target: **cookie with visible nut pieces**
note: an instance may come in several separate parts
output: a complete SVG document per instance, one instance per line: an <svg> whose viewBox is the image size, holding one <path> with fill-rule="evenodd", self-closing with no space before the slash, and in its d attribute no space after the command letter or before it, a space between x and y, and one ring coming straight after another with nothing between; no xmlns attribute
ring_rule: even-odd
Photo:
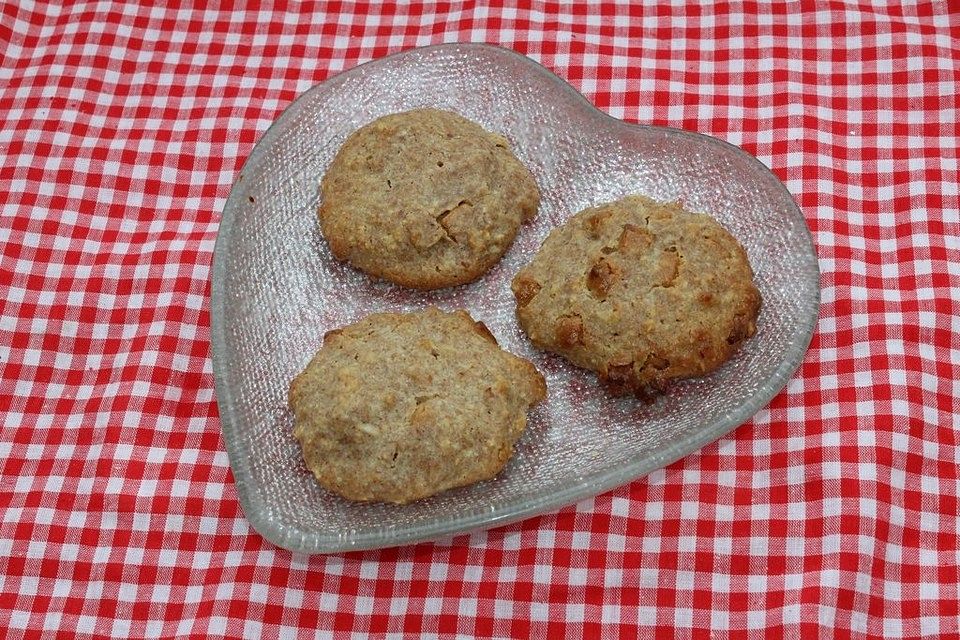
<svg viewBox="0 0 960 640"><path fill-rule="evenodd" d="M540 195L531 172L512 154L507 140L454 113L435 109L419 109L382 117L352 133L340 149L321 182L322 203L319 209L320 226L334 256L373 276L412 288L433 289L471 282L492 267L510 247L522 223L536 215Z"/></svg>
<svg viewBox="0 0 960 640"><path fill-rule="evenodd" d="M532 364L501 349L483 323L476 322L464 311L448 313L430 307L417 313L375 313L356 323L327 333L320 351L290 385L289 402L295 416L294 434L301 444L306 464L323 486L351 500L405 503L495 476L512 456L513 446L525 428L528 410L546 397L545 381Z"/></svg>
<svg viewBox="0 0 960 640"><path fill-rule="evenodd" d="M581 211L550 233L532 262L520 270L512 282L520 325L537 347L562 355L577 365L597 372L601 380L615 393L635 393L647 400L664 391L673 380L701 376L718 368L755 332L761 301L745 251L735 238L711 217L686 211L676 204L661 204L640 195Z"/></svg>

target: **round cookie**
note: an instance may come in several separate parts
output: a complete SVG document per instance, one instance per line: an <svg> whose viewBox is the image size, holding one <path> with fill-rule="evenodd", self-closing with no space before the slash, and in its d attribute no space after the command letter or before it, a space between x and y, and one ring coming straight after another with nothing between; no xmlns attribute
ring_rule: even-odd
<svg viewBox="0 0 960 640"><path fill-rule="evenodd" d="M562 355L577 365L597 372L614 393L632 392L648 400L664 390L672 380L704 375L722 365L755 330L761 301L745 251L733 236L709 216L687 212L676 204L660 204L640 195L581 211L550 233L531 263L521 269L512 282L520 325L537 347Z"/></svg>
<svg viewBox="0 0 960 640"><path fill-rule="evenodd" d="M515 238L521 224L536 214L540 195L530 171L511 153L507 140L454 113L433 109L418 109L379 118L349 136L321 181L322 201L319 211L321 228L334 256L376 277L418 289L431 289L467 283L479 277L499 260Z"/></svg>
<svg viewBox="0 0 960 640"><path fill-rule="evenodd" d="M290 383L289 402L295 416L294 436L300 441L307 466L324 487L352 500L405 503L495 476L512 455L513 446L525 427L527 411L546 396L545 381L532 364L501 349L486 327L463 311L448 313L432 308L413 313L379 313L325 335L323 345L303 372Z"/></svg>

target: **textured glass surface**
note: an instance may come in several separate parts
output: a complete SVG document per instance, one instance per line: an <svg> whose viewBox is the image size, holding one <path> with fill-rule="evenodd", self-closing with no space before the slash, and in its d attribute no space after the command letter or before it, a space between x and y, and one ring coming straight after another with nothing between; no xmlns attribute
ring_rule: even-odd
<svg viewBox="0 0 960 640"><path fill-rule="evenodd" d="M531 60L507 50L483 45L445 45L412 50L357 67L309 90L282 115L253 150L225 206L215 252L212 301L213 365L223 430L242 506L253 526L269 540L290 550L321 552L390 546L508 522L559 507L639 477L723 436L766 404L787 382L808 347L819 305L819 273L811 238L802 215L784 186L759 161L737 148L707 136L670 129L626 124L600 113L567 84ZM431 303L445 309L464 308L488 325L505 349L531 359L548 380L549 398L534 413L510 463L496 479L405 506L351 503L322 490L302 463L286 401L288 383L319 347L324 333L376 311L417 309ZM748 252L764 302L756 336L723 368L705 379L680 383L653 405L607 395L592 374L532 348L517 325L509 282L520 266L528 262L550 229L580 209L635 193L663 200L681 199L689 209L712 214L740 239ZM497 266L472 285L420 293L370 279L350 267L334 261L321 236L317 223L318 181L348 133L381 115L423 106L451 109L509 138L518 157L533 171L542 193L541 209Z"/></svg>

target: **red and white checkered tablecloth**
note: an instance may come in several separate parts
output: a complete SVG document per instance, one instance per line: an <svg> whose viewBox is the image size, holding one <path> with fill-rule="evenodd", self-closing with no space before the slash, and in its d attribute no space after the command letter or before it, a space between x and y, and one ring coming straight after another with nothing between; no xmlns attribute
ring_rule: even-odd
<svg viewBox="0 0 960 640"><path fill-rule="evenodd" d="M960 637L960 417L960 168L960 4L952 0L901 3L878 0L589 3L534 2L531 7L502 9L474 0L410 4L340 1L228 10L99 1L56 3L5 0L0 6L0 624L4 637L210 638L398 635L512 637ZM774 401L731 435L643 479L555 513L494 530L404 548L309 557L277 549L252 531L239 506L220 430L210 365L210 264L221 210L237 171L261 134L298 93L342 70L407 47L480 40L513 48L547 66L616 118L700 131L740 145L772 168L796 196L815 237L822 273L822 314L805 363Z"/></svg>

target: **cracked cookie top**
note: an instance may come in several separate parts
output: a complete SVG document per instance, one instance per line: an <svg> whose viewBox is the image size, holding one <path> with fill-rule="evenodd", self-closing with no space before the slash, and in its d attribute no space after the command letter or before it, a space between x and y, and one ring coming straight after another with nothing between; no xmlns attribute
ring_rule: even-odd
<svg viewBox="0 0 960 640"><path fill-rule="evenodd" d="M356 323L328 333L312 362L291 383L288 400L295 416L294 436L300 441L306 464L323 486L350 499L403 503L495 476L511 456L514 443L524 430L528 410L546 396L544 380L532 364L501 349L483 323L476 322L464 311L446 313L431 307L416 313L375 313Z"/></svg>
<svg viewBox="0 0 960 640"><path fill-rule="evenodd" d="M372 275L408 287L431 289L467 283L481 276L499 260L515 238L521 223L535 216L540 196L531 172L512 154L507 140L454 113L433 109L419 109L382 117L352 133L337 154L321 182L322 203L319 210L320 226L334 256Z"/></svg>
<svg viewBox="0 0 960 640"><path fill-rule="evenodd" d="M614 393L632 392L648 399L663 391L672 380L703 375L719 367L755 330L761 301L745 251L735 238L711 217L686 211L676 204L661 204L642 196L633 196L579 212L550 233L532 262L519 271L512 283L520 325L537 347L562 355L577 365L595 371Z"/></svg>

